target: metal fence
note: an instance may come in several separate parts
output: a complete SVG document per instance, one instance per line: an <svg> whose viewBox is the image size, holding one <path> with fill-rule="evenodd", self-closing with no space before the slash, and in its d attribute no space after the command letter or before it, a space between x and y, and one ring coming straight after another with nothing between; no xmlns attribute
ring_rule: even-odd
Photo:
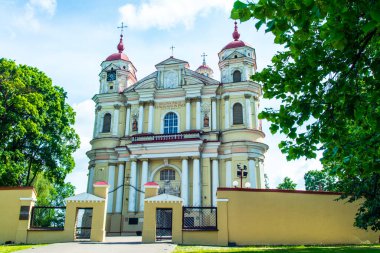
<svg viewBox="0 0 380 253"><path fill-rule="evenodd" d="M217 208L215 207L183 207L183 229L188 230L217 230Z"/></svg>
<svg viewBox="0 0 380 253"><path fill-rule="evenodd" d="M66 207L38 207L36 206L32 208L31 221L30 227L34 229L59 230L63 230L64 229L65 219Z"/></svg>

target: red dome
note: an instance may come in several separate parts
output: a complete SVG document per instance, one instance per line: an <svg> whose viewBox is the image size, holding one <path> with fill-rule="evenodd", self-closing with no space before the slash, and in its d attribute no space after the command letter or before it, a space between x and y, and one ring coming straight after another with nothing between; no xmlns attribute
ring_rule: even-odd
<svg viewBox="0 0 380 253"><path fill-rule="evenodd" d="M200 70L201 69L205 69L213 71L212 70L208 65L202 65L198 67L196 71Z"/></svg>
<svg viewBox="0 0 380 253"><path fill-rule="evenodd" d="M110 61L119 60L129 61L129 58L127 57L128 56L122 53L115 53L111 55L106 58L106 61Z"/></svg>
<svg viewBox="0 0 380 253"><path fill-rule="evenodd" d="M226 45L222 50L235 48L240 47L249 46L246 43L240 40L236 40L238 41L233 41Z"/></svg>

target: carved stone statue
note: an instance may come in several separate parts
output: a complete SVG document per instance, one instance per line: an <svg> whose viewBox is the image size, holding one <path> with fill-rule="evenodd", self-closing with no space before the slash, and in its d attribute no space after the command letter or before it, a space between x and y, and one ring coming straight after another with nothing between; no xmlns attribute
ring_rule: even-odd
<svg viewBox="0 0 380 253"><path fill-rule="evenodd" d="M209 119L208 114L205 114L204 119L204 127L209 127Z"/></svg>
<svg viewBox="0 0 380 253"><path fill-rule="evenodd" d="M138 125L137 120L135 117L132 124L132 131L138 131Z"/></svg>

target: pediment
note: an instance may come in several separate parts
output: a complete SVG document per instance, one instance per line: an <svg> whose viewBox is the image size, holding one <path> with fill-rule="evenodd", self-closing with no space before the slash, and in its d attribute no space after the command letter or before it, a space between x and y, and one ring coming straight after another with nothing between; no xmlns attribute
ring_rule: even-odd
<svg viewBox="0 0 380 253"><path fill-rule="evenodd" d="M159 195L145 199L146 202L183 202L183 199L179 197L167 194L163 194Z"/></svg>
<svg viewBox="0 0 380 253"><path fill-rule="evenodd" d="M236 54L237 57L235 58L240 58L245 57L247 56L237 50L234 51L228 55L225 59L225 60L228 59L234 59Z"/></svg>
<svg viewBox="0 0 380 253"><path fill-rule="evenodd" d="M133 85L125 89L124 92L127 92L133 90L142 89L146 89L155 88L156 86L157 71L156 71L151 74L145 77L137 82Z"/></svg>
<svg viewBox="0 0 380 253"><path fill-rule="evenodd" d="M155 65L157 67L167 65L184 65L188 67L189 67L189 63L185 61L179 59L173 58L175 57L171 57Z"/></svg>
<svg viewBox="0 0 380 253"><path fill-rule="evenodd" d="M218 85L219 83L220 82L214 79L198 73L198 72L187 69L185 71L185 77L186 85L198 84L211 85Z"/></svg>
<svg viewBox="0 0 380 253"><path fill-rule="evenodd" d="M110 63L110 64L103 68L102 71L109 71L113 68L114 70L118 70L121 69L119 66L113 63Z"/></svg>
<svg viewBox="0 0 380 253"><path fill-rule="evenodd" d="M66 198L65 201L68 202L102 202L106 200L103 198L101 198L92 194L86 193L82 193L71 197Z"/></svg>

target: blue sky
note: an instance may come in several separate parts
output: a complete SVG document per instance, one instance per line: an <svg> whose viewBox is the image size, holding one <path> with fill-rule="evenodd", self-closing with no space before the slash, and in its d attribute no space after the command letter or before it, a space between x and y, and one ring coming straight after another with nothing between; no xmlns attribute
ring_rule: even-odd
<svg viewBox="0 0 380 253"><path fill-rule="evenodd" d="M68 101L77 113L76 129L81 138L81 147L74 155L77 166L67 179L77 187L77 194L86 190L88 157L84 153L89 150L94 117L94 104L90 98L99 90L98 75L100 71L100 63L109 55L115 52L120 32L116 27L123 21L128 27L124 33L125 52L138 70L137 77L141 79L155 70L154 65L171 56L170 46L175 45L174 57L190 62L191 69L196 69L202 62L201 54L205 52L208 56L206 61L214 71L214 78L220 80L217 62L217 53L232 40L233 21L228 18L233 4L233 0L151 0L139 1L115 0L111 1L93 0L0 0L0 57L12 59L18 63L37 67L51 77L55 85L61 86L68 92ZM304 189L303 175L308 170L322 168L318 160L301 160L288 162L276 146L284 136L270 134L268 122L263 122L264 131L267 135L266 142L270 148L266 155L265 170L269 177L270 186L274 188L286 176L291 177L298 184L297 189ZM276 52L282 48L274 44L272 36L254 28L253 21L239 24L240 39L256 48L258 71L270 63L270 60ZM261 107L278 107L278 101L262 100Z"/></svg>

